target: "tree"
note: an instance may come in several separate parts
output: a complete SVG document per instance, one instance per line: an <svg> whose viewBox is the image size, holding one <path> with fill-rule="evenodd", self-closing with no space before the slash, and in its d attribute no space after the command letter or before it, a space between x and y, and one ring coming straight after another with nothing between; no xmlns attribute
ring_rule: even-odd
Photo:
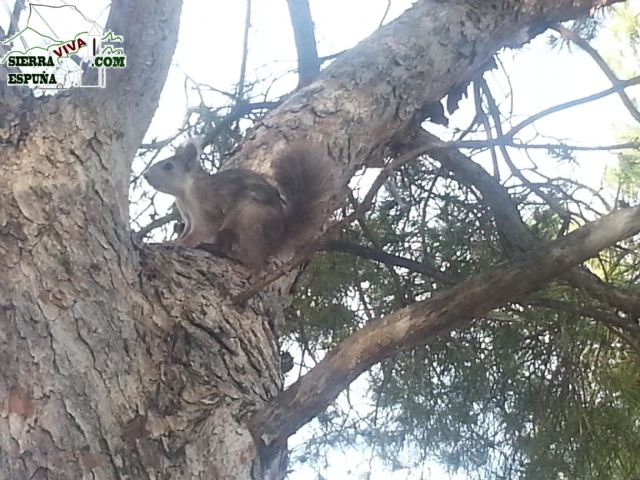
<svg viewBox="0 0 640 480"><path fill-rule="evenodd" d="M471 80L480 78L500 48L519 45L558 22L581 17L608 3L598 0L472 2L423 0L350 51L342 53L310 83L317 61L306 62L300 88L259 123L231 161L268 174L270 161L298 137L323 144L343 186L358 168L384 166L368 193L343 219L323 232L307 232L310 248L282 256L278 264L249 286L244 267L199 251L138 243L130 233L127 197L132 160L155 111L177 37L180 4L177 0L112 2L107 27L125 36L128 68L111 76L105 91L79 89L52 96L35 96L28 90L0 85L0 159L0 247L3 284L0 288L2 414L0 418L0 473L7 478L263 478L282 478L286 469L286 439L328 405L352 380L379 362L451 330L462 331L475 319L544 287L584 291L615 314L601 315L617 328L633 331L640 309L634 290L603 281L581 264L640 231L640 207L622 208L580 226L549 222L537 236L524 222L508 190L458 149L473 144L446 143L419 127L427 115L439 117L439 102L447 95L452 106ZM350 333L315 367L284 391L278 343L279 324L295 275L289 275L313 250L370 207L379 188L399 168L426 154L462 184L473 185L492 217L504 258L497 256L454 277L422 264L422 270L441 284ZM500 134L495 144L512 142L516 130ZM613 93L639 81L633 79L614 84ZM298 31L297 42L309 41L309 29ZM344 200L345 191L336 191L336 207ZM212 129L206 137L210 142L220 133ZM240 103L235 118L247 113Z"/></svg>

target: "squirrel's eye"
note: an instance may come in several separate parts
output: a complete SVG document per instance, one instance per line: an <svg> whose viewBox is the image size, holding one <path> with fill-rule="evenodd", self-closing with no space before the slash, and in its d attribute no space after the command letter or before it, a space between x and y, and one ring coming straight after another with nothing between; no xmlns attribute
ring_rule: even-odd
<svg viewBox="0 0 640 480"><path fill-rule="evenodd" d="M174 166L173 163L166 163L162 166L162 170L169 171L171 171L172 170Z"/></svg>

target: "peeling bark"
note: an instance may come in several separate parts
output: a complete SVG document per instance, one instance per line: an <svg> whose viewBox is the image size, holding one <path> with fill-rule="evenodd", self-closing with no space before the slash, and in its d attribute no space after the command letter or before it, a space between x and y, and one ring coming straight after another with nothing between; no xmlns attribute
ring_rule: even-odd
<svg viewBox="0 0 640 480"><path fill-rule="evenodd" d="M285 148L288 139L306 137L325 144L346 182L356 169L377 162L385 147L404 134L420 118L422 107L439 101L455 86L473 78L502 47L519 47L554 23L588 14L597 7L613 3L618 0L510 0L454 1L421 0L397 19L380 28L371 36L340 56L322 72L317 80L290 98L263 121L244 144L241 161L255 169L268 172L267 164L274 152Z"/></svg>

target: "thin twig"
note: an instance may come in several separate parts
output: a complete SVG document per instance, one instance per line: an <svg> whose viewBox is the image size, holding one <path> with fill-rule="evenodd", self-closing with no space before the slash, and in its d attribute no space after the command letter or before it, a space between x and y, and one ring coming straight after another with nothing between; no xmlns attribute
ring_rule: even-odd
<svg viewBox="0 0 640 480"><path fill-rule="evenodd" d="M347 52L347 50L343 50L338 52L324 56L319 58L319 61L321 64L334 59L340 56L346 52Z"/></svg>
<svg viewBox="0 0 640 480"><path fill-rule="evenodd" d="M385 264L391 277L394 287L397 299L402 306L406 305L408 300L406 295L407 293L403 287L401 280L394 268L389 264ZM382 249L376 236L367 223L364 218L364 216L360 216L356 220L361 229L364 236L376 249L380 250ZM354 210L358 208L358 202L351 191L349 194L349 200Z"/></svg>
<svg viewBox="0 0 640 480"><path fill-rule="evenodd" d="M590 56L599 67L612 84L615 86L619 84L620 80L611 69L607 63L595 49L584 39L576 32L569 29L561 25L551 27L566 39L576 44ZM618 94L622 102L634 119L640 123L640 113L624 90L620 90Z"/></svg>
<svg viewBox="0 0 640 480"><path fill-rule="evenodd" d="M619 315L602 310L590 305L586 306L577 305L552 299L536 298L532 298L521 303L526 306L547 308L548 309L558 310L592 318L603 323L622 329L633 335L638 340L640 340L640 324L636 323L632 319L620 317Z"/></svg>
<svg viewBox="0 0 640 480"><path fill-rule="evenodd" d="M391 4L391 0L387 0L387 4L385 10L381 19L379 23L378 28L382 27L387 17L390 10Z"/></svg>
<svg viewBox="0 0 640 480"><path fill-rule="evenodd" d="M484 146L506 144L513 142L514 136L523 129L540 119L551 114L600 99L612 94L617 93L628 87L635 85L640 84L640 76L636 76L627 80L620 81L617 85L593 94L547 108L527 118L513 127L501 137L497 138L492 142L483 142ZM459 141L454 143L450 146L460 148L474 148L479 143L475 141Z"/></svg>
<svg viewBox="0 0 640 480"><path fill-rule="evenodd" d="M522 149L537 149L567 151L609 151L629 149L640 149L640 141L634 141L615 144L603 145L595 145L589 146L558 143L531 144L527 143L518 143L507 138L502 139L482 140L459 141L451 142L447 145L451 148L462 148L475 149L488 148L500 145L511 148Z"/></svg>
<svg viewBox="0 0 640 480"><path fill-rule="evenodd" d="M569 226L571 219L571 214L552 196L546 193L534 183L528 180L519 168L514 163L505 145L498 145L503 158L513 175L520 179L528 188L546 202L558 215L563 221L563 227L560 231L564 231ZM504 138L499 108L484 78L480 78L478 81L480 90L484 93L488 105L489 113L493 120L496 130L497 138Z"/></svg>
<svg viewBox="0 0 640 480"><path fill-rule="evenodd" d="M158 218L149 223L136 232L134 232L134 238L137 240L141 240L145 238L150 232L167 224L172 221L179 220L180 216L178 212L174 209L171 213Z"/></svg>
<svg viewBox="0 0 640 480"><path fill-rule="evenodd" d="M344 253L370 260L375 261L394 266L404 268L412 272L419 273L447 285L452 285L461 280L454 275L441 271L437 268L424 262L418 262L410 259L386 252L383 250L353 243L342 240L329 240L322 249L326 251Z"/></svg>
<svg viewBox="0 0 640 480"><path fill-rule="evenodd" d="M205 134L203 141L203 145L210 145L216 137L226 129L230 127L234 122L251 113L255 110L269 110L279 106L281 102L277 101L271 102L241 103L236 105L230 113L226 116L212 129Z"/></svg>
<svg viewBox="0 0 640 480"><path fill-rule="evenodd" d="M488 140L493 140L492 128L487 115L484 111L482 104L482 94L480 84L478 80L473 83L474 99L476 111L476 118L480 120L484 129ZM500 175L497 154L494 145L488 149L491 156L493 168L493 176L500 182ZM486 82L482 84L486 86Z"/></svg>

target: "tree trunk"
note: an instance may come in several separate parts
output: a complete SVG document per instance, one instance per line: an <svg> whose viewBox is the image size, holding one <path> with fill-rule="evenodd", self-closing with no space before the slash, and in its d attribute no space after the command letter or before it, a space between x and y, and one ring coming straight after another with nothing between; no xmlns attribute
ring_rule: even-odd
<svg viewBox="0 0 640 480"><path fill-rule="evenodd" d="M0 271L0 363L0 479L221 479L280 478L284 471L279 450L269 454L267 466L259 458L261 425L249 427L251 416L279 394L282 384L275 326L279 321L288 285L284 281L239 308L228 299L248 287L242 267L199 251L133 244L128 226L127 199L130 163L155 110L176 41L180 6L179 0L112 1L109 28L125 37L128 69L110 73L106 91L77 89L57 96L33 98L28 91L0 86ZM273 154L287 147L286 139L306 136L325 145L344 184L356 169L378 160L386 146L418 121L422 107L440 100L448 91L476 75L499 48L525 42L549 24L588 13L601 0L449 1L424 0L336 61L313 83L296 94L261 124L242 149L244 165L267 172Z"/></svg>

